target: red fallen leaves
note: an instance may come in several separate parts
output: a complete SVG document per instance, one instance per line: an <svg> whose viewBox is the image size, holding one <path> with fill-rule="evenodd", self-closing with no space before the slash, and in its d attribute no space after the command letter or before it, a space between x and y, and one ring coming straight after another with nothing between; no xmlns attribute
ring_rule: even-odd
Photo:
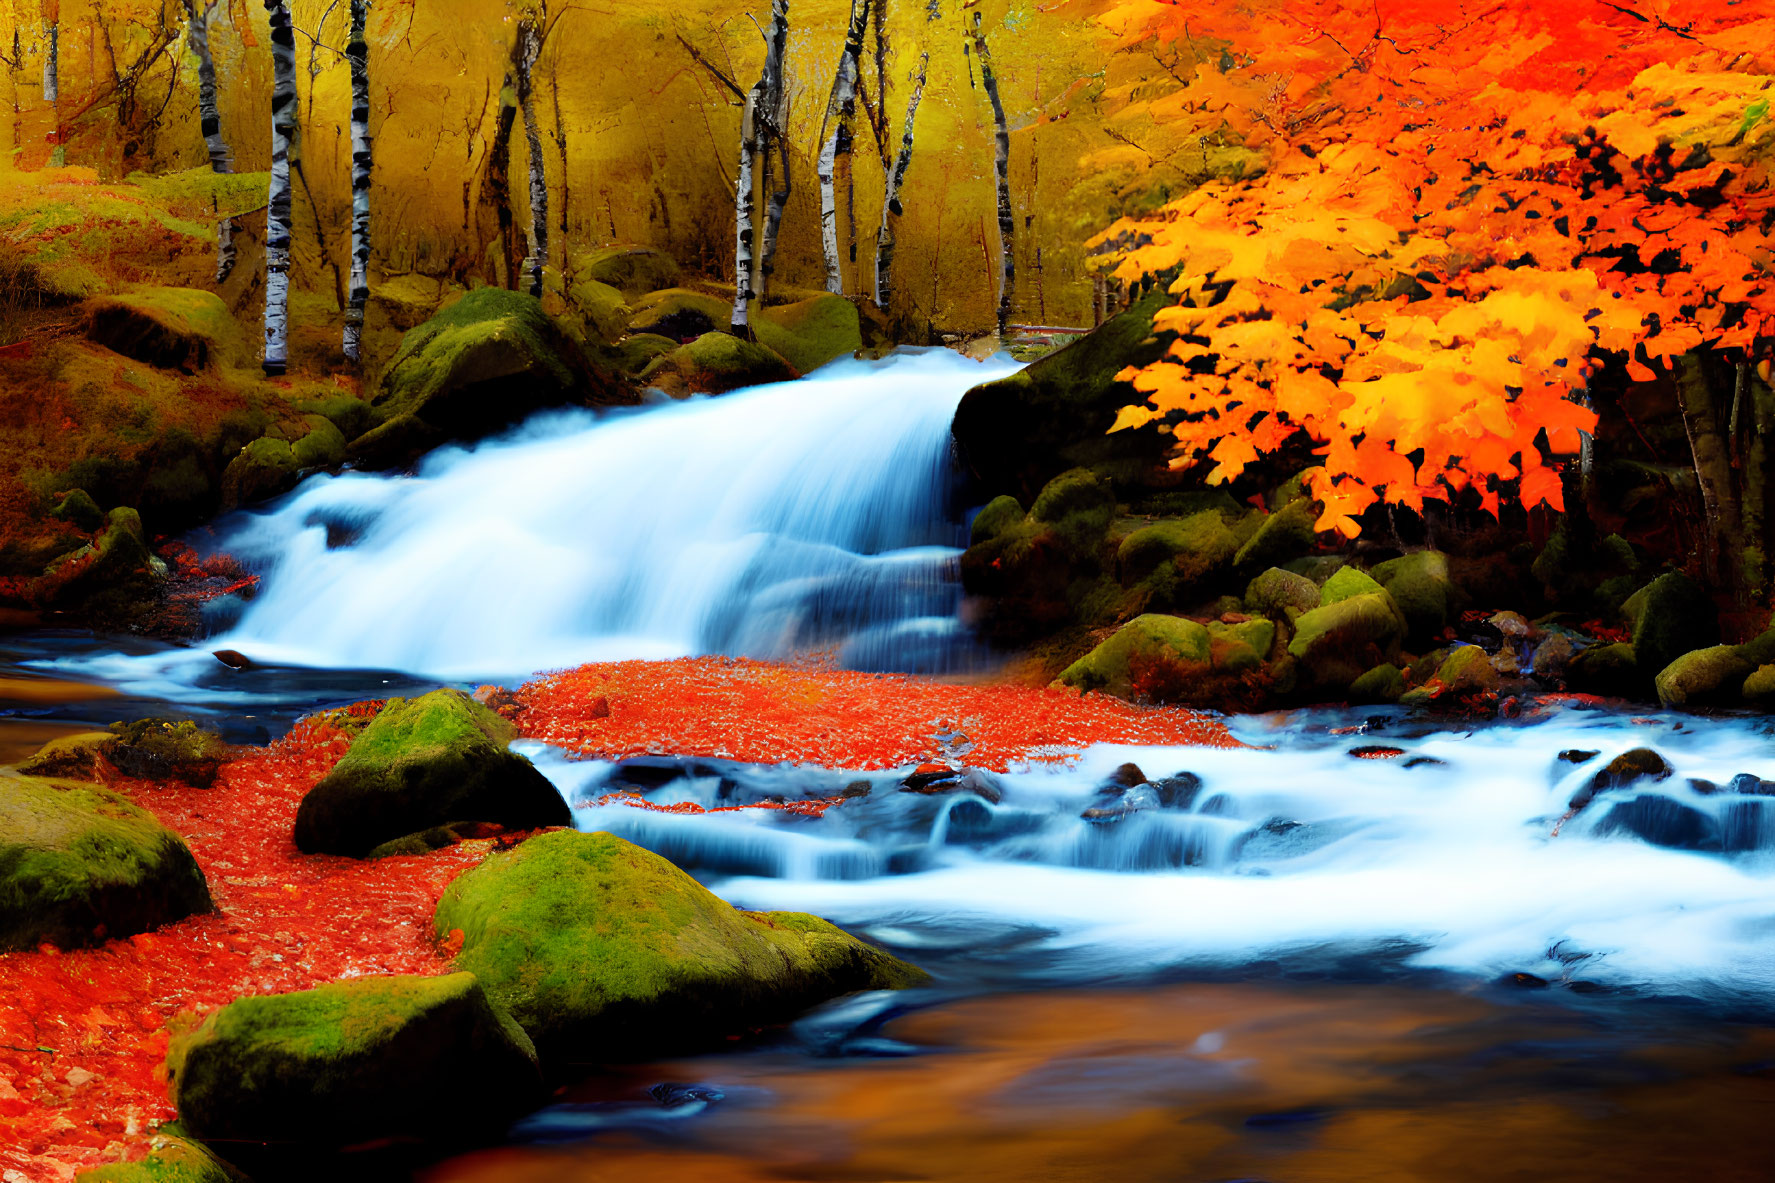
<svg viewBox="0 0 1775 1183"><path fill-rule="evenodd" d="M655 803L632 791L617 791L602 796L589 803L595 807L619 804L655 812L693 815L760 809L817 818L822 816L830 807L842 803L842 797L792 801L768 801L742 805L705 807L691 802Z"/></svg>
<svg viewBox="0 0 1775 1183"><path fill-rule="evenodd" d="M288 992L363 973L444 973L445 962L430 945L430 920L437 897L456 873L479 860L489 843L471 843L426 855L369 862L300 855L291 841L294 812L303 793L329 769L348 746L344 735L320 721L304 721L282 741L224 766L213 789L119 779L112 783L185 837L208 878L218 912L88 950L0 954L0 1175L14 1169L30 1179L70 1178L74 1170L144 1153L152 1124L173 1118L160 1070L173 1014L219 1006L240 994Z"/></svg>
<svg viewBox="0 0 1775 1183"><path fill-rule="evenodd" d="M350 741L324 714L303 720L282 740L224 765L212 789L121 779L112 783L185 837L207 877L219 911L90 950L0 954L0 1177L13 1170L28 1179L71 1179L77 1169L145 1154L152 1127L173 1117L161 1072L173 1015L217 1007L242 994L288 992L367 973L441 973L461 943L459 931L434 948L429 929L436 900L451 879L507 839L469 841L428 854L368 862L298 853L290 835L301 796L342 756ZM1189 710L1133 707L1115 700L1015 686L972 686L715 658L589 666L545 677L518 690L511 705L524 734L599 757L664 752L760 762L794 761L861 769L925 762L938 751L996 771L1021 760L1062 759L1093 742L1234 745L1221 724ZM613 794L603 800L676 813L699 810ZM816 799L770 806L816 816L836 802ZM372 700L345 709L351 717L373 716L383 704Z"/></svg>
<svg viewBox="0 0 1775 1183"><path fill-rule="evenodd" d="M719 656L659 662L598 663L541 677L517 690L519 727L525 735L598 759L665 753L761 763L808 763L863 770L922 763L934 755L936 732L958 728L972 744L965 763L997 772L1022 761L1064 759L1091 743L1237 745L1222 725L1205 715L1177 708L1139 708L1109 697L1012 685L961 685L901 676L787 666ZM600 698L608 703L608 718L590 719Z"/></svg>

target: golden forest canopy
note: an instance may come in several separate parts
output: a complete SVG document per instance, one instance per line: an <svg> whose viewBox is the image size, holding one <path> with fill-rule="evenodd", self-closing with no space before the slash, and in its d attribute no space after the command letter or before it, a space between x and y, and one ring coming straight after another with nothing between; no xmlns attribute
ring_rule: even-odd
<svg viewBox="0 0 1775 1183"><path fill-rule="evenodd" d="M1222 481L1303 434L1326 459L1308 478L1325 507L1319 528L1358 534L1357 516L1378 500L1415 507L1472 492L1494 514L1505 497L1563 508L1562 479L1549 462L1575 454L1595 421L1589 402L1611 359L1631 383L1657 381L1704 349L1737 364L1739 397L1775 347L1772 166L1775 162L1775 21L1757 7L1704 0L1366 0L1126 1L1104 14L1122 49L1161 64L1170 84L1124 91L1117 123L1140 130L1140 151L1155 158L1196 157L1215 177L1157 208L1118 220L1096 244L1125 280L1159 276L1178 299L1155 323L1180 334L1164 358L1128 376L1148 401L1122 410L1117 429L1161 419L1178 438L1177 466L1205 465L1209 481Z"/></svg>
<svg viewBox="0 0 1775 1183"><path fill-rule="evenodd" d="M701 0L692 6L649 0L373 0L367 25L376 162L372 272L493 279L486 248L495 233L486 179L518 19L531 14L547 29L534 81L557 255L615 242L660 246L696 273L731 279L740 105L723 78L748 88L762 67L769 1ZM1144 168L1079 168L1080 159L1114 142L1095 123L1110 69L1158 70L1136 57L1110 57L1110 35L1092 19L1107 3L1040 4L1026 0L885 0L885 55L865 47L861 110L840 215L867 244L881 215L884 159L897 147L911 79L923 54L931 57L900 229L898 319L909 325L969 332L990 326L995 295L989 260L997 245L992 168L993 119L966 36L977 14L992 45L1011 132L1010 187L1016 212L1016 318L1051 323L1089 323L1091 290L1082 243L1122 211ZM44 166L58 130L70 165L95 168L104 179L196 169L206 160L183 0L1 0L0 152L24 170ZM351 205L347 0L292 0L302 164L294 185L294 288L337 304ZM850 8L849 0L792 0L788 52L793 187L778 253L778 282L817 287L823 272L815 175L819 131ZM222 130L242 173L269 168L270 52L262 0L218 0L210 16ZM46 104L40 82L50 21L59 25L60 104ZM868 291L869 250L845 258L847 291ZM510 142L512 176L523 177L527 151L521 127Z"/></svg>

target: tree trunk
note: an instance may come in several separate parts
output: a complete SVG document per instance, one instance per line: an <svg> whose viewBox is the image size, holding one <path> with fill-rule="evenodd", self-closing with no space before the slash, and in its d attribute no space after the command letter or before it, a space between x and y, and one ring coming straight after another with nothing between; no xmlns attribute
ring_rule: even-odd
<svg viewBox="0 0 1775 1183"><path fill-rule="evenodd" d="M776 185L770 185L765 224L757 262L760 280L756 286L758 298L764 299L774 267L774 256L781 223L791 191L791 162L786 130L788 111L788 92L786 84L786 47L788 28L788 0L772 0L773 12L765 70L768 95L765 150L768 155L773 148L776 155Z"/></svg>
<svg viewBox="0 0 1775 1183"><path fill-rule="evenodd" d="M842 49L826 111L824 126L830 130L823 134L818 164L818 179L820 188L822 241L826 270L826 288L830 292L841 295L844 290L837 231L837 205L834 177L841 139L845 139L844 132L845 112L854 105L860 53L867 28L866 20L870 0L851 0L851 14L846 40Z"/></svg>
<svg viewBox="0 0 1775 1183"><path fill-rule="evenodd" d="M526 16L519 24L516 62L518 102L522 112L527 144L528 169L529 222L526 230L528 253L524 267L530 277L529 290L531 295L540 298L543 288L543 276L549 255L548 195L539 126L536 118L532 92L532 71L541 50L541 37L535 22Z"/></svg>
<svg viewBox="0 0 1775 1183"><path fill-rule="evenodd" d="M892 291L892 268L895 250L895 227L902 210L899 194L913 151L915 118L925 84L929 57L928 52L921 56L919 71L909 99L901 144L895 161L887 177L881 224L878 232L874 292L874 299L878 307L887 313Z"/></svg>
<svg viewBox="0 0 1775 1183"><path fill-rule="evenodd" d="M495 239L489 248L497 250L498 273L494 278L499 285L516 289L521 264L515 220L512 209L510 183L510 142L518 111L513 73L508 69L500 95L500 109L497 117L495 133L486 158L486 178L481 194L483 208L492 207L497 228Z"/></svg>
<svg viewBox="0 0 1775 1183"><path fill-rule="evenodd" d="M997 316L997 330L1001 339L1006 335L1014 280L1014 229L1008 177L1009 147L1008 128L988 45L981 27L981 14L975 11L973 22L973 39L980 66L982 83L993 109L995 129L994 169L996 174L1000 264Z"/></svg>
<svg viewBox="0 0 1775 1183"><path fill-rule="evenodd" d="M351 30L347 49L351 78L352 205L350 286L343 331L343 350L345 358L354 363L361 362L361 337L368 294L368 266L370 254L370 194L372 179L372 145L369 131L370 105L366 24L371 0L351 0Z"/></svg>
<svg viewBox="0 0 1775 1183"><path fill-rule="evenodd" d="M216 174L232 173L231 152L221 132L217 99L217 79L209 37L209 20L218 0L187 0L190 25L190 43L198 59L200 122L212 170ZM227 280L236 263L237 253L234 245L232 219L225 218L218 221L216 230L217 242L216 282L219 286Z"/></svg>
<svg viewBox="0 0 1775 1183"><path fill-rule="evenodd" d="M49 161L50 167L60 167L65 164L65 152L61 139L61 130L59 112L59 2L48 6L46 36L47 43L43 69L43 98L51 107L52 115L51 152Z"/></svg>
<svg viewBox="0 0 1775 1183"><path fill-rule="evenodd" d="M730 324L732 334L749 340L752 335L749 320L750 303L754 295L752 288L754 245L755 161L758 154L758 108L764 89L762 76L748 94L744 105L741 127L741 149L736 182L736 216L735 297Z"/></svg>
<svg viewBox="0 0 1775 1183"><path fill-rule="evenodd" d="M287 0L264 0L269 19L273 68L272 123L272 159L268 195L263 370L269 375L283 375L287 365L287 311L292 233L292 198L290 176L292 162L299 155L299 137L294 35Z"/></svg>
<svg viewBox="0 0 1775 1183"><path fill-rule="evenodd" d="M1739 589L1738 549L1743 546L1743 524L1741 508L1733 486L1728 439L1719 431L1718 412L1706 371L1706 359L1701 354L1691 353L1677 359L1675 367L1676 389L1703 502L1702 566L1706 580L1712 587L1727 586Z"/></svg>

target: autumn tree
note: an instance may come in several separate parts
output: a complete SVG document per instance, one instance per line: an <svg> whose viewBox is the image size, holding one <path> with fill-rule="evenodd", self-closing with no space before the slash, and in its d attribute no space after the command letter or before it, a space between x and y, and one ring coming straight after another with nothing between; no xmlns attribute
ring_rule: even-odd
<svg viewBox="0 0 1775 1183"><path fill-rule="evenodd" d="M1362 512L1377 501L1414 507L1465 496L1494 514L1503 499L1563 509L1562 458L1580 454L1607 366L1635 382L1677 380L1711 517L1731 528L1718 442L1726 420L1747 425L1753 361L1767 355L1775 322L1772 264L1770 37L1775 21L1697 0L1571 5L1404 0L1380 6L1335 0L1267 0L1238 8L1181 0L1116 6L1109 19L1123 52L1159 52L1178 84L1142 103L1173 143L1223 151L1223 170L1153 213L1119 220L1096 244L1124 282L1164 282L1177 301L1154 324L1178 336L1160 361L1126 375L1148 400L1122 410L1116 430L1162 419L1177 438L1176 466L1204 465L1208 482L1228 481L1259 457L1304 438L1325 458L1308 479L1325 508L1318 526L1355 537ZM1701 375L1732 374L1722 398Z"/></svg>

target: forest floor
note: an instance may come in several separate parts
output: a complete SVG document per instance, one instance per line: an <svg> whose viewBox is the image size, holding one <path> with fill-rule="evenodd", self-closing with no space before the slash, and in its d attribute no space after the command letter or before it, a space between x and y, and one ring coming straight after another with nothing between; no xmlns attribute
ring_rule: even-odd
<svg viewBox="0 0 1775 1183"><path fill-rule="evenodd" d="M108 781L185 837L209 882L218 911L94 949L0 954L0 1179L71 1179L79 1169L143 1156L156 1126L173 1119L161 1066L171 1032L239 995L288 992L365 974L440 974L449 967L432 934L432 911L449 882L511 836L471 840L425 855L369 861L298 853L291 832L299 800L346 751L351 737L321 716L313 716L267 747L241 748L209 789L111 776ZM1062 761L1094 742L1231 746L1237 742L1213 718L1180 708L1139 708L1108 698L1005 685L978 686L705 656L675 661L598 664L550 675L491 700L524 734L593 759L664 753L762 763L813 763L843 769L882 769L942 761L965 745L967 765L998 771L1022 762Z"/></svg>

